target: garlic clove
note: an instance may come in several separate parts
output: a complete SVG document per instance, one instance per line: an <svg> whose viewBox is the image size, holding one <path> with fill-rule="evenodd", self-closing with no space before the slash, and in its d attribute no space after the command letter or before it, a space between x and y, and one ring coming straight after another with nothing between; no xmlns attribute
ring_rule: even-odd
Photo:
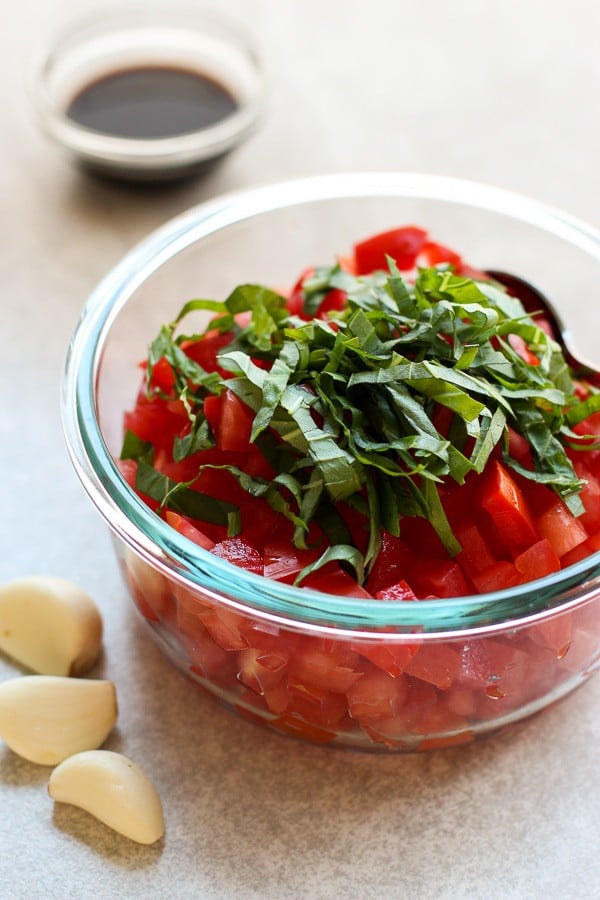
<svg viewBox="0 0 600 900"><path fill-rule="evenodd" d="M110 681L39 675L31 675L8 680L0 684L0 735L14 752L32 762L45 765L55 765L75 753L96 748L102 744L115 724L118 712L115 685Z"/></svg>
<svg viewBox="0 0 600 900"><path fill-rule="evenodd" d="M110 751L93 750L75 755L61 763L51 774L48 786L49 795L56 801L71 804L84 810L114 830L139 843L151 844L159 840L164 832L164 821L161 801L154 785L144 771L124 755Z"/></svg>
<svg viewBox="0 0 600 900"><path fill-rule="evenodd" d="M94 601L78 586L64 579L51 576L30 576L14 580L0 588L0 650L35 672L47 675L63 676L80 674L89 668L98 657L102 636L102 620Z"/></svg>

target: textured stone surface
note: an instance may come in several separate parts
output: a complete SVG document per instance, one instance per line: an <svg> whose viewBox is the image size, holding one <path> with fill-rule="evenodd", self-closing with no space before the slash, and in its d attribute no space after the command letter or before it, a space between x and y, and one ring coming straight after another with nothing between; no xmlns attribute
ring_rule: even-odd
<svg viewBox="0 0 600 900"><path fill-rule="evenodd" d="M389 898L595 898L600 896L600 806L598 768L600 678L519 730L472 747L412 757L384 757L313 748L267 734L233 717L196 691L163 659L129 608L104 528L78 484L66 457L58 413L60 372L68 339L83 301L100 277L143 235L181 209L221 191L295 175L338 170L393 168L466 176L520 190L600 225L600 127L598 121L600 8L591 0L574 0L565 7L538 0L483 4L474 0L408 2L387 0L231 0L226 9L256 35L269 61L272 85L268 117L261 131L206 180L156 190L127 188L83 178L38 134L23 83L33 47L81 10L75 0L4 2L0 64L0 192L2 215L0 294L2 349L0 363L1 579L28 573L52 573L78 581L97 598L106 620L106 654L96 671L118 682L121 724L106 746L125 752L153 774L164 801L167 827L165 842L153 849L132 845L74 808L54 807L45 792L47 771L19 760L0 745L0 896L17 900L124 897L163 898ZM8 661L0 658L0 679L17 673Z"/></svg>

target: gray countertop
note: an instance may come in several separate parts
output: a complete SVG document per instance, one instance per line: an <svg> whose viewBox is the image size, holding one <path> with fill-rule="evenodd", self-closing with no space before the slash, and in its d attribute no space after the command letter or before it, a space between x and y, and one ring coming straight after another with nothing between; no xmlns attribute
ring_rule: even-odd
<svg viewBox="0 0 600 900"><path fill-rule="evenodd" d="M59 419L59 379L66 346L84 300L96 283L137 241L176 212L225 190L304 174L363 169L426 171L472 178L523 192L600 225L599 6L594 0L574 0L565 6L537 0L508 0L494 4L473 0L396 0L231 0L222 6L256 36L269 63L271 82L268 115L260 131L207 178L153 191L94 181L78 173L37 130L23 83L33 47L82 9L75 0L3 0L0 63L0 161L2 353L0 359L0 468L2 473L1 580L32 573L53 573L78 581L98 600L106 625L104 658L95 671L116 681L120 702L120 724L106 746L127 753L152 773L164 801L167 829L162 844L147 849L126 841L73 807L54 807L46 793L48 771L19 759L0 744L0 897L13 898L305 898L597 898L600 894L600 798L598 769L600 678L593 679L567 700L510 733L468 747L411 756L352 754L295 743L236 719L199 692L162 657L139 623L122 585L105 528L81 489L67 459ZM7 659L0 658L0 679L19 673Z"/></svg>

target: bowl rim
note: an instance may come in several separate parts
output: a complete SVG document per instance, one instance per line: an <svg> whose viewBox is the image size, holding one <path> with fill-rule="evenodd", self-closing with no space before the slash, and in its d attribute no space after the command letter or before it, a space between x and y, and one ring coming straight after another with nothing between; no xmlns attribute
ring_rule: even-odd
<svg viewBox="0 0 600 900"><path fill-rule="evenodd" d="M179 3L169 6L162 3L133 3L123 6L112 5L72 21L33 53L27 75L28 92L41 125L49 137L83 162L117 172L121 169L147 176L174 173L220 157L246 139L258 125L264 112L268 78L266 64L254 41L239 24L228 17L205 9ZM85 43L96 29L102 32L118 34L125 30L134 30L141 34L159 25L168 26L169 30L183 33L196 32L214 36L223 44L243 55L253 70L256 81L254 92L238 104L236 110L215 124L174 136L157 138L127 138L96 131L79 124L67 116L64 108L55 102L48 88L48 80L53 69L73 48ZM74 87L84 87L85 81L74 83ZM116 71L108 66L107 74Z"/></svg>
<svg viewBox="0 0 600 900"><path fill-rule="evenodd" d="M68 452L83 486L116 537L150 565L189 589L210 594L216 601L235 610L290 627L309 628L325 634L350 632L355 636L404 639L418 631L423 637L468 636L521 626L589 601L600 588L600 552L543 579L488 594L416 602L363 600L337 597L305 588L298 588L241 570L193 544L153 513L124 481L102 437L96 413L96 390L104 343L119 312L143 282L170 259L199 240L238 222L286 208L322 201L393 196L437 200L489 210L538 227L570 242L600 261L600 231L561 210L507 189L448 176L406 172L370 172L366 171L312 176L230 192L190 208L167 222L141 241L106 275L87 300L68 348L62 384L62 417ZM396 628L399 634L381 633L381 628Z"/></svg>

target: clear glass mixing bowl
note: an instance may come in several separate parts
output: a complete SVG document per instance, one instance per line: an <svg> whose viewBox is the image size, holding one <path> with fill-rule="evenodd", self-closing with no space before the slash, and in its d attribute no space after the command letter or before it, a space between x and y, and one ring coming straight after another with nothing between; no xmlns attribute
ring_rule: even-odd
<svg viewBox="0 0 600 900"><path fill-rule="evenodd" d="M105 279L88 300L70 346L64 380L63 413L69 452L82 484L112 532L116 549L132 597L159 644L182 670L236 712L273 729L318 742L362 748L413 750L464 742L531 715L575 689L598 666L600 642L600 553L543 579L493 594L416 602L380 602L337 597L273 581L248 573L196 546L151 511L128 486L114 463L121 446L123 413L133 405L148 344L163 323L170 322L184 301L198 296L223 299L237 283L256 281L284 289L310 264L327 262L367 235L412 222L428 228L434 239L457 249L475 267L511 271L541 286L570 322L585 318L587 334L597 333L599 313L588 301L588 286L600 280L600 234L578 221L529 199L495 188L436 176L392 173L365 173L316 177L232 194L198 206L169 222L132 251ZM594 355L583 339L582 355Z"/></svg>

